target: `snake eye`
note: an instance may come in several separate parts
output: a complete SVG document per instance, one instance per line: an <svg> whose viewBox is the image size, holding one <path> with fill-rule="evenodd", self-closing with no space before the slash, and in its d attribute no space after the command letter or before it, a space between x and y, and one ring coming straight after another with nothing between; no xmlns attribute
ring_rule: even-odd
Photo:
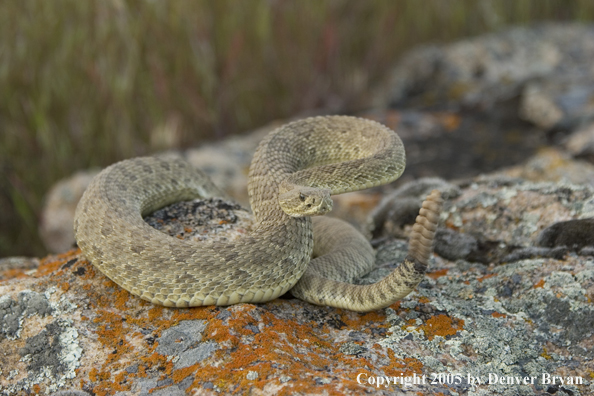
<svg viewBox="0 0 594 396"><path fill-rule="evenodd" d="M305 201L305 197L301 192L299 195L299 198L302 202Z"/></svg>

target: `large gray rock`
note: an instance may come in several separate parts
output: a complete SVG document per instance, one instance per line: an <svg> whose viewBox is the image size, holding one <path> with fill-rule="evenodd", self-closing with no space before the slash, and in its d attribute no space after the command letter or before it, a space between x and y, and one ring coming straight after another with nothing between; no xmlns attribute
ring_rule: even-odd
<svg viewBox="0 0 594 396"><path fill-rule="evenodd" d="M278 299L269 303L168 310L137 299L103 276L74 251L44 259L38 269L0 282L0 393L10 395L79 389L91 394L152 395L239 393L275 394L279 392L359 394L363 391L391 394L405 393L476 395L480 394L515 395L551 392L562 395L586 395L594 393L592 345L594 341L594 247L587 233L594 217L594 188L584 185L528 182L499 175L470 179L454 188L432 181L408 186L393 195L391 209L437 184L454 192L443 212L441 234L427 277L413 293L387 309L366 314L315 306L293 299ZM376 238L377 268L357 282L373 283L392 270L406 254L406 239L395 239L381 222L391 220L376 215L373 222L382 233ZM400 378L421 378L417 384L399 385ZM407 225L401 224L402 237L406 237Z"/></svg>
<svg viewBox="0 0 594 396"><path fill-rule="evenodd" d="M383 104L395 107L479 108L499 112L512 112L508 116L519 116L545 129L556 127L570 128L576 126L582 121L594 117L593 99L594 95L594 70L591 66L594 62L594 25L568 24L546 24L508 29L441 46L430 46L415 50L404 57L394 71L389 91L384 95ZM521 106L513 105L508 111L500 105L505 102L513 101L519 97Z"/></svg>

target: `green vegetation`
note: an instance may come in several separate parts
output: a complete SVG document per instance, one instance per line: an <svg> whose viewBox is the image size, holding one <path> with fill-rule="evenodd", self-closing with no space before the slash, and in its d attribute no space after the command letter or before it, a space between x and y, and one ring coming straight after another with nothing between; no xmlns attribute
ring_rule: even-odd
<svg viewBox="0 0 594 396"><path fill-rule="evenodd" d="M400 53L420 43L442 42L507 26L543 20L591 20L594 14L594 3L589 0L360 0L307 0L293 1L271 0L153 1L98 0L94 1L65 0L55 1L5 1L0 8L0 256L45 254L37 235L37 225L44 194L58 179L92 166L104 166L121 159L175 147L187 147L205 139L216 139L263 125L268 121L320 108L344 113L368 107L373 88L384 82Z"/></svg>

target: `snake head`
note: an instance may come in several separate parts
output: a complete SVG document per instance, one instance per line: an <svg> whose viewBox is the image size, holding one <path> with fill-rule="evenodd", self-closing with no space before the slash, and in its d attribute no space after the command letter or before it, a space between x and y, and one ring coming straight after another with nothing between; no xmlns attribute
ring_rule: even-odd
<svg viewBox="0 0 594 396"><path fill-rule="evenodd" d="M300 217L322 215L328 212L332 209L333 203L330 197L331 190L327 189L299 186L295 186L290 189L280 187L279 203L283 211L290 216L295 217Z"/></svg>

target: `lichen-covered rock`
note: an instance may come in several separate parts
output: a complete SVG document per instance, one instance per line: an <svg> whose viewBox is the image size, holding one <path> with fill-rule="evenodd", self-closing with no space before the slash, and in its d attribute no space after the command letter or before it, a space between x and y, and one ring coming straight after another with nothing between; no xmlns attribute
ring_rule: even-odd
<svg viewBox="0 0 594 396"><path fill-rule="evenodd" d="M557 148L551 147L539 151L536 155L529 158L522 164L505 168L496 173L513 178L518 178L536 182L554 182L576 184L582 184L594 186L594 165L586 161L578 159L574 159L567 153Z"/></svg>
<svg viewBox="0 0 594 396"><path fill-rule="evenodd" d="M536 246L544 229L564 221L594 218L594 191L592 187L529 182L492 175L459 184L460 191L447 202L442 225L450 237L438 240L436 252L444 252L457 235L471 236L456 242L461 249L434 256L427 277L412 295L384 310L363 314L312 305L294 299L284 298L267 303L185 309L161 308L134 297L98 272L75 251L43 259L39 267L0 281L0 395L45 394L67 390L99 395L261 394L359 394L363 392L477 395L481 394L516 395L550 392L562 395L586 395L594 392L594 354L594 249L565 247L554 256L549 251L558 247ZM406 255L407 245L404 239L385 238L377 243L377 268L358 282L371 283L385 275ZM429 184L404 188L419 192ZM233 217L225 206L221 213ZM525 249L541 249L527 254Z"/></svg>
<svg viewBox="0 0 594 396"><path fill-rule="evenodd" d="M39 265L39 259L32 257L28 257L16 256L14 257L8 257L0 259L0 281L6 278L12 278L20 276L24 276L25 271L32 269L36 269Z"/></svg>
<svg viewBox="0 0 594 396"><path fill-rule="evenodd" d="M427 106L474 107L489 108L520 95L528 83L536 79L551 80L551 76L560 77L575 74L592 76L591 64L594 58L594 26L578 24L541 24L536 26L513 28L441 46L434 46L418 49L407 55L395 69L391 86L384 102L392 106ZM570 100L565 100L559 109L562 112L576 107ZM562 97L554 93L553 97L558 99ZM556 116L553 122L562 119ZM577 93L571 96L578 97Z"/></svg>

